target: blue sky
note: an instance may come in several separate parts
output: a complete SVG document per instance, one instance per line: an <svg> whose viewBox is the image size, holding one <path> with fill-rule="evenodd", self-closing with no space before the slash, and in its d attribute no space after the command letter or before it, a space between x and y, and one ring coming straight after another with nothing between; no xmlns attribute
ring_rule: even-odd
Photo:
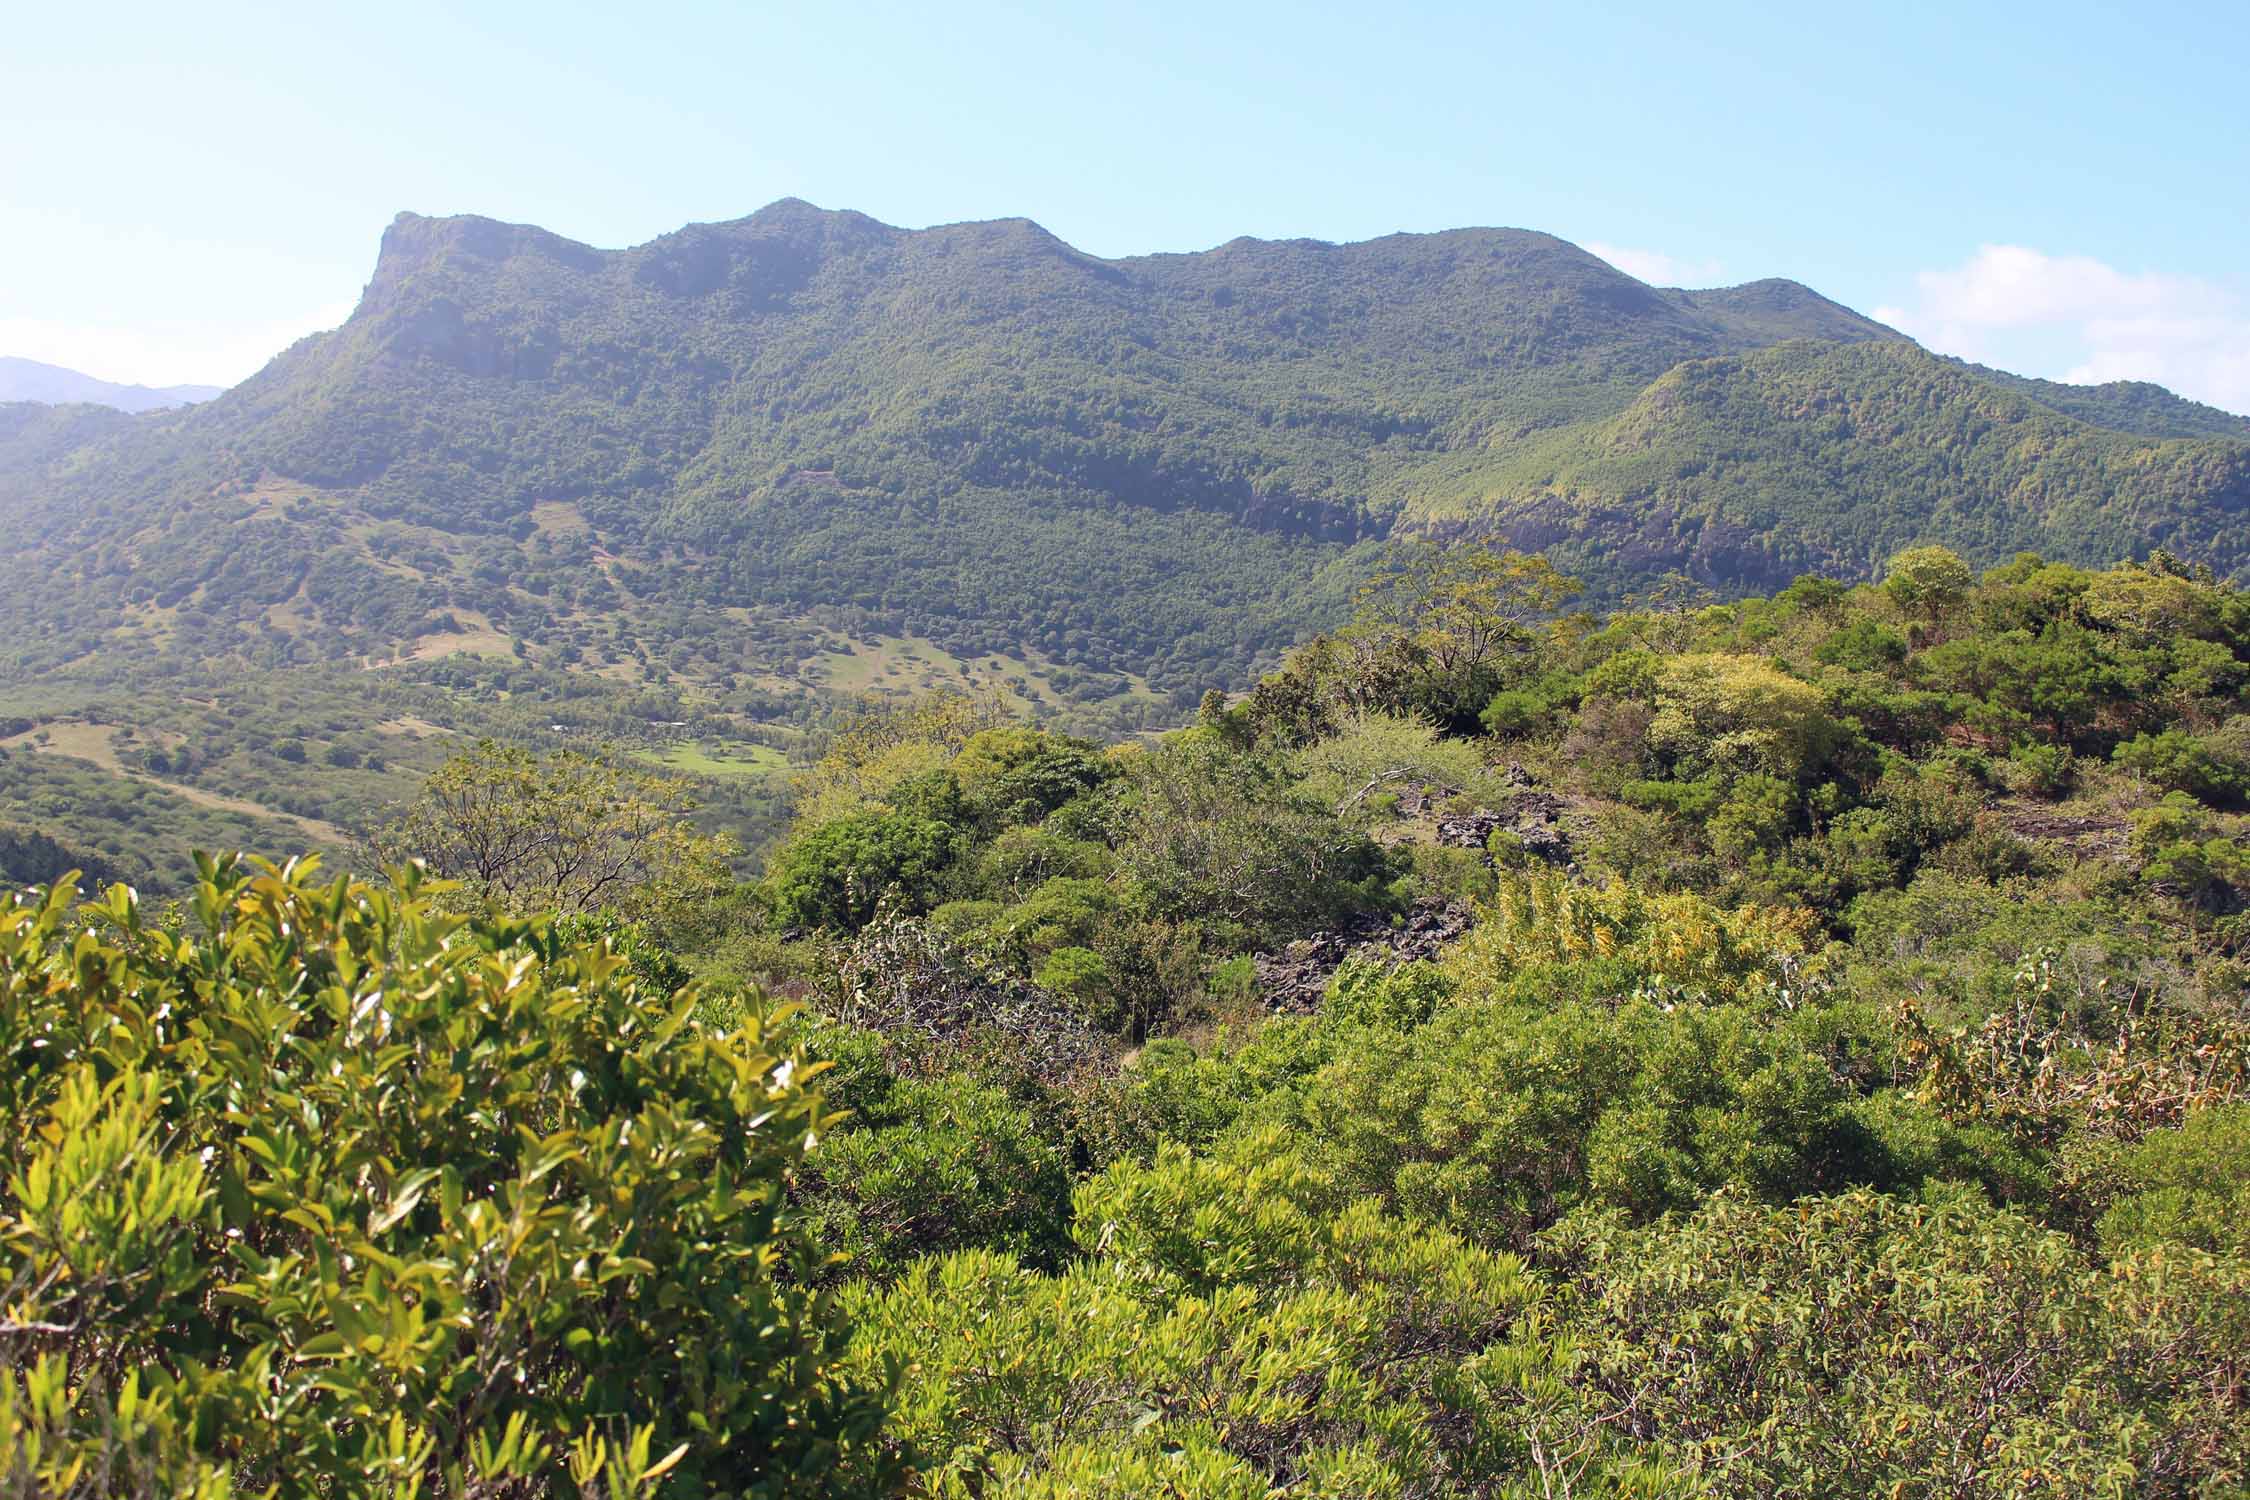
<svg viewBox="0 0 2250 1500"><path fill-rule="evenodd" d="M1789 275L1952 351L2053 378L2145 377L2250 412L2250 4L1539 4L784 5L218 4L44 6L12 15L0 76L0 351L146 383L240 379L295 335L346 315L394 212L479 212L613 247L794 195L909 225L1021 213L1098 255L1203 248L1240 234L1346 239L1470 224L1522 225L1570 237L1653 281L1707 284Z"/></svg>

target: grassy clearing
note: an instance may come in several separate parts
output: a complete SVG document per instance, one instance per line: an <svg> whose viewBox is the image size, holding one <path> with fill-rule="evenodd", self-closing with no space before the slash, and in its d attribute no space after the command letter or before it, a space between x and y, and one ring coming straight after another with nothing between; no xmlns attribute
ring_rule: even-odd
<svg viewBox="0 0 2250 1500"><path fill-rule="evenodd" d="M113 742L114 726L78 721L54 721L34 731L0 742L11 748L28 746L42 752L62 755L86 761L108 771L121 774L126 771Z"/></svg>
<svg viewBox="0 0 2250 1500"><path fill-rule="evenodd" d="M74 721L61 721L42 726L39 730L0 742L5 748L25 748L86 763L108 773L154 788L199 808L283 824L327 848L346 848L352 838L343 828L325 820L300 816L256 802L163 778L124 764L113 740L114 726ZM142 736L177 743L180 737L141 730Z"/></svg>
<svg viewBox="0 0 2250 1500"><path fill-rule="evenodd" d="M530 515L536 529L541 535L556 536L588 532L592 529L579 507L569 502L543 501L533 505Z"/></svg>
<svg viewBox="0 0 2250 1500"><path fill-rule="evenodd" d="M924 637L878 637L864 640L837 640L830 649L809 658L802 676L830 692L849 695L872 692L913 697L943 688L999 693L1018 709L1067 710L1083 700L1056 687L1051 679L1066 669L1030 657L997 654L965 659ZM1154 699L1145 678L1127 673L1124 697Z"/></svg>
<svg viewBox="0 0 2250 1500"><path fill-rule="evenodd" d="M635 758L673 770L700 776L772 776L786 773L790 765L784 753L769 746L736 742L715 744L695 743L634 751Z"/></svg>
<svg viewBox="0 0 2250 1500"><path fill-rule="evenodd" d="M456 731L418 716L408 715L378 722L372 726L376 732L415 740L454 735Z"/></svg>
<svg viewBox="0 0 2250 1500"><path fill-rule="evenodd" d="M454 610L452 614L462 627L458 631L440 632L420 637L406 659L414 661L430 661L457 654L508 657L514 654L514 641L510 636L494 627L486 617L474 611Z"/></svg>

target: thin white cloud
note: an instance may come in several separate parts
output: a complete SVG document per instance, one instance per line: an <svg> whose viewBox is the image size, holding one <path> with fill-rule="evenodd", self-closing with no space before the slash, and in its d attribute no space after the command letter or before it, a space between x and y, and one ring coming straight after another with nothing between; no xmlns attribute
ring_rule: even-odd
<svg viewBox="0 0 2250 1500"><path fill-rule="evenodd" d="M336 327L351 315L352 303L342 303L313 310L298 317L246 325L184 320L137 326L74 323L43 319L0 316L0 354L58 365L107 381L160 387L187 384L231 385L249 377L283 349L307 334Z"/></svg>
<svg viewBox="0 0 2250 1500"><path fill-rule="evenodd" d="M2023 246L1987 245L1958 267L1920 272L1911 304L1876 308L1874 315L1942 353L2081 384L2126 379L2155 381L2195 400L2250 414L2250 302L2229 288L2201 279L2154 272L2129 273L2087 256L2055 256Z"/></svg>
<svg viewBox="0 0 2250 1500"><path fill-rule="evenodd" d="M1621 271L1651 285L1669 287L1708 287L1722 284L1725 279L1725 267L1717 260L1685 260L1657 251L1617 246L1597 241L1588 241L1584 248Z"/></svg>

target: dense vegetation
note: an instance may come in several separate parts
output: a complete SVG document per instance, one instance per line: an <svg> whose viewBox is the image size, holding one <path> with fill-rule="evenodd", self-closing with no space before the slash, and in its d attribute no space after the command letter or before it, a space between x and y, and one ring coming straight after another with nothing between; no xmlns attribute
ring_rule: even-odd
<svg viewBox="0 0 2250 1500"><path fill-rule="evenodd" d="M2138 420L2128 402L2104 409L2090 393L2063 404L2038 382L2001 382L1903 343L1819 344L1800 340L1747 354L1682 364L1612 418L1539 435L1502 453L1454 459L1456 479L1428 484L1413 500L1417 515L1486 517L1520 545L1538 545L1613 593L1657 568L1672 567L1703 581L1778 587L1805 570L1866 577L1906 538L1937 538L1974 558L1998 562L2026 548L2079 561L2164 550L2239 571L2250 512L2250 445L2174 435L2161 442L2082 420L2115 409L2122 423Z"/></svg>
<svg viewBox="0 0 2250 1500"><path fill-rule="evenodd" d="M66 664L120 627L143 642L190 626L201 651L270 649L274 638L328 656L386 655L473 611L511 641L616 660L598 623L626 613L637 645L669 603L799 616L862 610L891 635L934 637L961 656L1029 652L1088 673L1136 672L1192 696L1288 644L1323 612L1317 579L1348 542L1386 529L1414 466L1462 445L1612 411L1681 358L1736 352L1787 337L1870 338L1883 330L1786 283L1690 297L1653 291L1555 239L1514 231L1466 231L1342 247L1240 241L1204 255L1096 262L1021 220L909 232L788 202L733 224L698 227L616 254L477 219L399 219L352 321L289 352L218 404L180 416L82 431L16 407L0 467L0 514L20 522L16 577L43 597L12 644L28 665Z"/></svg>
<svg viewBox="0 0 2250 1500"><path fill-rule="evenodd" d="M770 1050L760 1015L721 1031L689 1025L695 996L651 991L606 950L568 946L543 929L435 915L415 895L206 861L195 895L195 933L150 924L125 886L76 915L64 890L9 911L0 936L10 1181L1 1231L9 1273L0 1380L0 1484L17 1495L462 1494L601 1493L797 1493L873 1432L881 1387L855 1383L823 1355L832 1315L810 1279L819 1252L784 1211L784 1184L824 1121L801 1060Z"/></svg>
<svg viewBox="0 0 2250 1500"><path fill-rule="evenodd" d="M346 847L440 758L440 734L653 755L700 771L707 815L755 855L777 830L776 787L755 751L787 753L861 692L995 691L1055 726L1106 739L1180 725L1206 691L1237 688L1313 633L1341 622L1386 539L1483 534L1549 553L1605 605L1663 586L1730 598L1813 570L1857 580L1910 541L1944 542L1982 566L2027 548L2082 565L2165 550L2234 576L2249 561L2250 424L2146 386L2062 387L1942 360L1788 281L1704 291L1650 288L1557 239L1517 230L1465 230L1344 245L1240 240L1204 253L1098 261L1021 220L905 231L789 201L613 253L487 220L399 218L354 317L208 405L135 417L85 406L0 405L0 715L63 731L46 751L86 761L69 737L88 722L141 737L93 766L114 776L155 744L185 767L139 773L136 852L115 820L43 822L36 793L0 786L0 815L170 888L206 814L225 810ZM431 726L401 745L400 719Z"/></svg>
<svg viewBox="0 0 2250 1500"><path fill-rule="evenodd" d="M1803 577L1773 596L1695 607L1568 614L1574 584L1543 560L1462 548L1394 551L1342 627L1171 737L1103 748L964 693L878 707L827 729L763 878L717 895L693 832L626 897L496 877L460 850L514 845L530 808L601 857L621 809L666 809L664 788L568 753L459 755L393 827L393 847L471 878L358 885L206 862L182 912L32 892L0 916L0 1040L11 1056L0 1237L10 1261L0 1426L16 1491L110 1493L277 1482L341 1494L727 1493L1118 1496L2230 1496L2250 1483L2250 598L2170 556L2096 572L2027 555L1984 572L1933 545L1890 558L1879 586Z"/></svg>

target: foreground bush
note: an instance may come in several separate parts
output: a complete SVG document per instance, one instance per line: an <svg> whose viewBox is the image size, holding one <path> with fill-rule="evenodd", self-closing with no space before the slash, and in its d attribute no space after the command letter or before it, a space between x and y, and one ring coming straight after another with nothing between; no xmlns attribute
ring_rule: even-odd
<svg viewBox="0 0 2250 1500"><path fill-rule="evenodd" d="M855 1289L855 1357L870 1371L911 1364L893 1435L915 1455L921 1496L1175 1497L1179 1500L1369 1500L1373 1497L1681 1495L1675 1471L1620 1446L1603 1423L1585 1418L1566 1381L1571 1359L1539 1325L1539 1287L1520 1262L1344 1197L1270 1131L1219 1161L1167 1147L1153 1164L1118 1164L1080 1187L1074 1233L1087 1258L1052 1276L986 1250L921 1260L893 1286Z"/></svg>
<svg viewBox="0 0 2250 1500"><path fill-rule="evenodd" d="M1583 1418L1636 1433L1716 1497L2239 1496L2250 1473L2250 1428L2243 1397L2250 1370L2250 1264L2161 1245L2101 1266L2062 1236L1966 1198L1929 1206L1861 1192L1772 1209L1720 1194L1695 1213L1632 1231L1616 1215L1584 1216L1555 1230L1543 1248L1581 1273L1560 1309L1583 1357L1574 1382L1588 1404Z"/></svg>
<svg viewBox="0 0 2250 1500"><path fill-rule="evenodd" d="M695 992L650 990L608 945L572 945L539 925L441 915L406 876L398 893L291 869L204 862L186 935L150 925L124 886L75 911L68 886L0 909L0 1492L44 1495L821 1494L881 1419L876 1394L841 1381L825 1358L835 1327L809 1244L780 1218L787 1181L824 1123L801 1060L771 1050L756 1007L730 1036L691 1023Z"/></svg>

